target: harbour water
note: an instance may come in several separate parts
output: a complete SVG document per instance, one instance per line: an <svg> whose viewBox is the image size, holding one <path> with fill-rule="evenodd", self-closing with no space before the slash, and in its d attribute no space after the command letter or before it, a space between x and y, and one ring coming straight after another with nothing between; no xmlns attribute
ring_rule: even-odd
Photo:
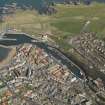
<svg viewBox="0 0 105 105"><path fill-rule="evenodd" d="M6 58L11 50L11 49L3 47L4 46L0 46L0 62Z"/></svg>

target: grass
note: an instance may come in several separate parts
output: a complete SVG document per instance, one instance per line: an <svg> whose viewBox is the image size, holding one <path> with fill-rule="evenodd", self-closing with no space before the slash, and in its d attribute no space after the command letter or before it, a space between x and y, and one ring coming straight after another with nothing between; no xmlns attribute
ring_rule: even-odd
<svg viewBox="0 0 105 105"><path fill-rule="evenodd" d="M98 37L101 38L105 38L105 4L101 4L95 3L89 6L82 5L74 6L58 4L56 7L58 11L58 13L51 16L39 15L35 10L31 11L27 10L27 11L18 10L16 13L16 15L12 17L9 17L5 20L7 21L1 24L0 27L4 29L6 27L4 26L9 26L9 27L18 29L21 31L34 35L38 35L38 33L43 32L50 31L54 34L52 37L60 46L61 47L67 51L72 47L67 42L69 38L79 34L83 28L86 22L89 21L91 22L86 29L86 31L92 32L96 32Z"/></svg>
<svg viewBox="0 0 105 105"><path fill-rule="evenodd" d="M38 35L36 34L42 31L45 31L44 25L45 25L47 24L46 19L48 22L48 16L42 16L38 15L38 14L34 9L33 11L27 10L25 11L21 10L17 10L16 14L12 16L9 16L7 17L5 22L1 23L0 27L1 31L2 29L11 28L16 28L16 29L21 31L24 32L29 33L27 34Z"/></svg>
<svg viewBox="0 0 105 105"><path fill-rule="evenodd" d="M65 5L58 5L57 9L59 10L57 11L61 11L60 12L52 17L55 19L51 24L55 27L56 27L60 30L64 32L68 32L73 34L77 34L80 33L83 27L87 21L90 21L91 22L89 26L88 26L86 30L89 31L98 33L99 38L100 37L99 35L100 33L102 38L103 37L104 37L105 31L105 13L104 15L105 9L105 4L94 4L90 6L79 5L75 7L76 6L66 6L65 8ZM102 33L103 35L102 37Z"/></svg>

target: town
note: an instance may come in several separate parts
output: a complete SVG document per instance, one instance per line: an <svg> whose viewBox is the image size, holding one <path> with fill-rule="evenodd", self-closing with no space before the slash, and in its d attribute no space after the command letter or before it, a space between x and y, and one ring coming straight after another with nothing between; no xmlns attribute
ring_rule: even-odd
<svg viewBox="0 0 105 105"><path fill-rule="evenodd" d="M60 59L58 60L53 54L49 52L48 54L45 49L46 48L41 48L36 44L37 45L33 44L25 43L17 46L16 47L16 53L13 57L8 65L1 68L0 69L0 85L1 91L0 95L1 95L0 101L1 105L25 105L23 104L30 105L35 104L35 103L39 105L70 105L93 105L91 104L96 103L95 105L100 101L105 102L101 99L104 99L105 90L104 89L104 85L103 81L99 78L95 80L91 78L86 76L84 72L76 65L62 54L58 51L55 50L57 49L49 48L54 50L54 52L59 53L59 55L65 59L65 63L67 59L70 66L70 68L66 65L64 65ZM75 73L73 71L74 69Z"/></svg>
<svg viewBox="0 0 105 105"><path fill-rule="evenodd" d="M105 105L105 35L105 26L104 22L105 20L104 10L105 4L97 1L97 0L91 1L93 0L31 0L23 1L13 0L2 1L4 0L0 1L0 105Z"/></svg>
<svg viewBox="0 0 105 105"><path fill-rule="evenodd" d="M72 39L72 43L74 47L74 48L78 54L79 54L83 57L86 58L87 62L87 67L88 65L90 69L96 68L100 71L104 73L105 73L105 66L104 61L105 63L105 56L104 58L105 54L105 42L101 40L100 40L97 38L95 33L82 33L84 34L77 36L79 37L74 37L76 38Z"/></svg>

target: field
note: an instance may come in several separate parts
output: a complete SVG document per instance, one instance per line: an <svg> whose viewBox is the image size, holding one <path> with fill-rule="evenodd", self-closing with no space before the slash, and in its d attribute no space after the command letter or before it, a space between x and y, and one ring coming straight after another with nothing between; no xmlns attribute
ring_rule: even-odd
<svg viewBox="0 0 105 105"><path fill-rule="evenodd" d="M96 32L99 36L100 37L104 37L105 31L105 4L94 4L90 6L78 5L80 6L66 6L66 7L63 5L59 5L58 7L58 11L61 11L56 15L55 16L55 21L51 24L53 25L59 29L60 30L64 32L68 32L72 34L76 34L80 33L84 26L87 21L90 21L91 22L89 26L86 29L86 31Z"/></svg>
<svg viewBox="0 0 105 105"><path fill-rule="evenodd" d="M95 3L89 6L82 5L82 4L77 6L63 5L59 4L54 8L57 8L58 13L51 16L39 15L36 11L32 10L34 11L27 10L27 11L18 10L15 16L9 17L6 20L6 22L2 23L0 27L0 29L4 30L5 29L9 27L10 28L15 28L21 31L34 35L38 35L38 33L45 32L49 32L49 31L53 33L54 34L52 37L60 46L66 50L69 50L70 46L67 42L69 38L79 34L82 30L87 21L90 21L90 23L85 30L86 31L93 32L97 33L97 36L102 39L105 38L105 4L99 4Z"/></svg>

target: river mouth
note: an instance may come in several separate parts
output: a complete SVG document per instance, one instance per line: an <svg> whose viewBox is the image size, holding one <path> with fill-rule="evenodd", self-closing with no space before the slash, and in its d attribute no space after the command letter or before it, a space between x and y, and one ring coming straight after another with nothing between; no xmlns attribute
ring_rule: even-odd
<svg viewBox="0 0 105 105"><path fill-rule="evenodd" d="M17 45L25 43L31 43L33 39L33 38L30 37L24 34L6 34L3 36L3 40L0 40L0 45L9 46Z"/></svg>
<svg viewBox="0 0 105 105"><path fill-rule="evenodd" d="M17 45L27 43L32 43L30 42L34 39L22 33L18 34L14 34L10 33L12 34L4 34L1 40L0 41L0 63L5 60L6 60L7 57L11 55L12 57L12 54L15 54L10 52L15 52L15 50L13 49L15 49Z"/></svg>
<svg viewBox="0 0 105 105"><path fill-rule="evenodd" d="M24 34L4 34L2 38L1 40L0 38L0 64L1 66L9 62L10 59L11 61L11 59L16 52L16 46L20 45L18 44L31 43L31 40L34 39Z"/></svg>

